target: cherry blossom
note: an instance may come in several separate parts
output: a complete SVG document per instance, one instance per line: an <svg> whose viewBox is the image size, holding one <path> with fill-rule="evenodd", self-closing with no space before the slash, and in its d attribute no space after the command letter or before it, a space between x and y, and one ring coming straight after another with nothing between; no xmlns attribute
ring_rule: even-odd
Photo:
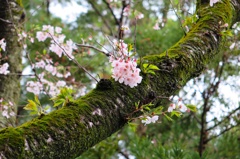
<svg viewBox="0 0 240 159"><path fill-rule="evenodd" d="M6 43L4 38L0 40L0 48L4 51L6 51Z"/></svg>
<svg viewBox="0 0 240 159"><path fill-rule="evenodd" d="M13 110L13 104L14 103L10 102L3 104L3 100L1 97L0 103L0 107L1 105L3 109L2 112L2 116L7 118L7 119L11 117L16 115L14 111Z"/></svg>
<svg viewBox="0 0 240 159"><path fill-rule="evenodd" d="M152 123L156 123L156 122L159 118L159 116L155 115L151 117L147 116L144 120L143 118L142 123L145 125Z"/></svg>
<svg viewBox="0 0 240 159"><path fill-rule="evenodd" d="M144 18L144 14L140 13L138 14L137 15L135 18L137 19L141 19Z"/></svg>
<svg viewBox="0 0 240 159"><path fill-rule="evenodd" d="M153 27L154 30L159 30L160 29L159 24L158 22L156 23L155 24Z"/></svg>
<svg viewBox="0 0 240 159"><path fill-rule="evenodd" d="M43 25L43 29L42 30L47 32L52 35L54 35L54 27L50 25ZM59 30L58 28L57 30Z"/></svg>
<svg viewBox="0 0 240 159"><path fill-rule="evenodd" d="M178 104L179 109L181 112L185 112L189 109L180 101Z"/></svg>
<svg viewBox="0 0 240 159"><path fill-rule="evenodd" d="M112 61L113 71L112 77L117 81L120 83L125 83L123 84L128 85L132 88L136 86L137 86L137 84L141 83L142 79L142 77L138 74L140 73L140 69L136 67L137 65L135 60L129 60L131 59L125 60L119 59Z"/></svg>
<svg viewBox="0 0 240 159"><path fill-rule="evenodd" d="M8 75L7 74L11 72L8 70L9 64L7 63L5 63L1 66L0 64L0 74Z"/></svg>
<svg viewBox="0 0 240 159"><path fill-rule="evenodd" d="M66 82L64 81L58 81L56 84L57 87L62 87L66 86Z"/></svg>
<svg viewBox="0 0 240 159"><path fill-rule="evenodd" d="M61 33L62 32L62 28L58 27L55 27L55 32L57 33Z"/></svg>
<svg viewBox="0 0 240 159"><path fill-rule="evenodd" d="M123 15L125 16L129 16L130 12L130 5L129 5L125 7L123 11Z"/></svg>
<svg viewBox="0 0 240 159"><path fill-rule="evenodd" d="M235 42L231 44L229 48L231 50L233 50L236 44Z"/></svg>
<svg viewBox="0 0 240 159"><path fill-rule="evenodd" d="M171 103L168 109L168 112L172 112L175 108L176 110L176 105L172 103Z"/></svg>
<svg viewBox="0 0 240 159"><path fill-rule="evenodd" d="M221 0L210 0L210 5L211 7L216 3L220 1Z"/></svg>
<svg viewBox="0 0 240 159"><path fill-rule="evenodd" d="M28 81L26 85L27 86L26 90L29 92L31 92L36 95L39 95L42 90L43 90L43 86L40 82Z"/></svg>
<svg viewBox="0 0 240 159"><path fill-rule="evenodd" d="M39 30L36 34L36 37L40 43L41 40L42 42L46 40L48 37L48 33L40 31Z"/></svg>

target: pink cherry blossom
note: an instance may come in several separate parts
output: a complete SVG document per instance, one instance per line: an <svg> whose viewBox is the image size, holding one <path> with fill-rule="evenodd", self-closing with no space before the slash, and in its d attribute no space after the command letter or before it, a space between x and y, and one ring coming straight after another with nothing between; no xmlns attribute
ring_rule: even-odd
<svg viewBox="0 0 240 159"><path fill-rule="evenodd" d="M42 30L47 32L53 36L54 34L54 27L50 25L43 25L43 26Z"/></svg>
<svg viewBox="0 0 240 159"><path fill-rule="evenodd" d="M64 81L58 81L56 84L57 87L62 87L66 86L66 82Z"/></svg>
<svg viewBox="0 0 240 159"><path fill-rule="evenodd" d="M176 110L176 105L172 103L171 103L168 109L168 112L172 112L175 108Z"/></svg>
<svg viewBox="0 0 240 159"><path fill-rule="evenodd" d="M125 16L129 16L130 12L130 5L129 5L125 7L123 11L123 15Z"/></svg>
<svg viewBox="0 0 240 159"><path fill-rule="evenodd" d="M211 7L216 3L220 1L221 0L210 0L210 5Z"/></svg>
<svg viewBox="0 0 240 159"><path fill-rule="evenodd" d="M144 14L140 13L136 16L136 19L140 19L144 18Z"/></svg>
<svg viewBox="0 0 240 159"><path fill-rule="evenodd" d="M41 61L35 63L35 68L45 68L46 64L43 59L42 61L41 59Z"/></svg>
<svg viewBox="0 0 240 159"><path fill-rule="evenodd" d="M60 57L62 56L63 51L64 50L57 45L58 44L52 43L49 48L49 50L50 50L55 53Z"/></svg>
<svg viewBox="0 0 240 159"><path fill-rule="evenodd" d="M159 30L160 29L158 21L153 27L154 30Z"/></svg>
<svg viewBox="0 0 240 159"><path fill-rule="evenodd" d="M179 109L181 112L185 112L189 109L181 102L178 103Z"/></svg>
<svg viewBox="0 0 240 159"><path fill-rule="evenodd" d="M147 116L144 120L143 118L142 123L146 125L152 123L156 123L156 122L159 118L159 116L155 115L151 117Z"/></svg>
<svg viewBox="0 0 240 159"><path fill-rule="evenodd" d="M1 47L3 51L6 51L6 43L4 38L0 40L0 49Z"/></svg>
<svg viewBox="0 0 240 159"><path fill-rule="evenodd" d="M26 85L27 86L26 90L29 92L31 92L36 95L39 95L41 93L39 92L43 90L43 86L40 82L28 81Z"/></svg>
<svg viewBox="0 0 240 159"><path fill-rule="evenodd" d="M46 32L38 31L36 35L36 37L40 43L41 40L43 42L48 38L48 34Z"/></svg>
<svg viewBox="0 0 240 159"><path fill-rule="evenodd" d="M141 83L142 79L142 77L138 74L140 73L140 69L136 67L137 65L135 60L129 60L131 59L126 60L118 59L112 61L113 72L112 77L117 81L120 83L124 83L126 85L130 86L132 88L136 86L137 86L137 84Z"/></svg>
<svg viewBox="0 0 240 159"><path fill-rule="evenodd" d="M62 28L58 27L55 27L55 32L57 33L61 33L62 32Z"/></svg>
<svg viewBox="0 0 240 159"><path fill-rule="evenodd" d="M5 111L2 111L2 116L7 118L11 118L10 117L7 110L3 110Z"/></svg>
<svg viewBox="0 0 240 159"><path fill-rule="evenodd" d="M5 63L1 66L0 64L0 74L8 75L7 74L11 72L8 70L9 64L7 63Z"/></svg>

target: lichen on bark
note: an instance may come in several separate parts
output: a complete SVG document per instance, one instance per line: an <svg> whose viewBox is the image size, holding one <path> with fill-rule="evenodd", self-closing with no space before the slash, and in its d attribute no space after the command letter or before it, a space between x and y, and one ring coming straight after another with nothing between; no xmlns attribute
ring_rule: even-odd
<svg viewBox="0 0 240 159"><path fill-rule="evenodd" d="M4 63L8 63L9 65L9 70L11 74L12 75L0 75L0 98L2 98L7 102L11 101L9 102L15 103L14 111L16 112L17 110L17 104L19 99L20 93L20 75L22 70L21 55L21 48L19 43L18 42L18 36L17 29L21 28L20 20L21 21L23 10L23 8L19 6L17 2L13 0L0 0L0 18L3 20L0 20L0 39L4 38L7 44L6 47L6 51L2 51L1 54L2 56L0 60L0 65ZM8 119L2 116L2 113L0 113L0 128L7 126L8 126L8 123L12 123L14 125L15 121L15 117L12 117Z"/></svg>

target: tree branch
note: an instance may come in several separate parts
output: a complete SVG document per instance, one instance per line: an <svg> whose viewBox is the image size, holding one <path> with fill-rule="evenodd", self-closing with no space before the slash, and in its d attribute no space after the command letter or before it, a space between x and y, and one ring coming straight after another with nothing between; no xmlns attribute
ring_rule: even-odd
<svg viewBox="0 0 240 159"><path fill-rule="evenodd" d="M110 3L105 0L102 1L107 5L107 6L115 21L115 24L119 26L120 25L119 21L113 11L110 5Z"/></svg>
<svg viewBox="0 0 240 159"><path fill-rule="evenodd" d="M108 22L97 8L92 0L88 0L88 1L91 5L95 11L101 18L103 22L108 29L111 33L113 35L112 29L111 28Z"/></svg>
<svg viewBox="0 0 240 159"><path fill-rule="evenodd" d="M143 80L139 86L132 88L116 82L112 79L99 81L96 88L86 95L73 102L66 103L66 106L47 115L41 116L16 128L6 128L0 131L0 156L3 158L14 158L18 155L18 158L57 158L61 159L68 158L75 158L94 145L110 136L112 134L122 128L127 122L126 118L130 113L135 111L135 103L139 102L144 103L152 99L153 91L156 96L169 97L177 92L191 79L197 76L204 70L206 63L209 63L218 52L218 48L221 46L222 38L220 35L223 28L220 27L219 21L231 25L236 22L236 16L239 15L239 9L237 10L230 4L229 0L222 0L221 3L218 3L212 7L202 7L200 18L195 26L175 45L168 50L168 55L166 52L156 55L151 55L143 57L141 63L156 64L160 69L154 77L148 74L142 74ZM169 102L167 99L159 99L153 103L156 107L160 105L168 106ZM232 4L239 6L239 1L232 0ZM132 117L136 117L142 114L136 113Z"/></svg>

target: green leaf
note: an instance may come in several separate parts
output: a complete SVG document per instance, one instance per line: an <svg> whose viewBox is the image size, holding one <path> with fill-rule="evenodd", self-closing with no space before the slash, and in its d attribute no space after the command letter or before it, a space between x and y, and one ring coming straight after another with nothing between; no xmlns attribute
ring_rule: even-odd
<svg viewBox="0 0 240 159"><path fill-rule="evenodd" d="M28 103L23 109L27 110L38 111L37 104L32 100L28 100Z"/></svg>
<svg viewBox="0 0 240 159"><path fill-rule="evenodd" d="M45 111L51 108L50 107L48 104L44 109Z"/></svg>
<svg viewBox="0 0 240 159"><path fill-rule="evenodd" d="M197 111L197 109L195 105L186 105L186 106L190 111L195 112Z"/></svg>
<svg viewBox="0 0 240 159"><path fill-rule="evenodd" d="M177 111L172 111L171 113L171 117L175 116L179 117L183 114L181 112Z"/></svg>
<svg viewBox="0 0 240 159"><path fill-rule="evenodd" d="M73 90L69 88L65 88L67 87L63 88L60 90L60 94L59 94L55 97L50 99L54 102L54 107L61 105L64 106L70 101L73 101L73 97L72 96Z"/></svg>
<svg viewBox="0 0 240 159"><path fill-rule="evenodd" d="M160 70L156 65L150 64L148 68L152 70Z"/></svg>
<svg viewBox="0 0 240 159"><path fill-rule="evenodd" d="M173 121L173 119L166 114L163 115L170 121Z"/></svg>
<svg viewBox="0 0 240 159"><path fill-rule="evenodd" d="M37 115L38 113L38 111L32 111L28 114L33 115Z"/></svg>
<svg viewBox="0 0 240 159"><path fill-rule="evenodd" d="M34 97L34 101L39 105L40 105L40 100L39 102L38 96L35 95Z"/></svg>
<svg viewBox="0 0 240 159"><path fill-rule="evenodd" d="M133 45L129 43L128 46L128 52L131 52L133 49Z"/></svg>
<svg viewBox="0 0 240 159"><path fill-rule="evenodd" d="M155 75L155 72L153 71L160 70L156 65L144 63L143 66L143 72L148 74L152 74Z"/></svg>

